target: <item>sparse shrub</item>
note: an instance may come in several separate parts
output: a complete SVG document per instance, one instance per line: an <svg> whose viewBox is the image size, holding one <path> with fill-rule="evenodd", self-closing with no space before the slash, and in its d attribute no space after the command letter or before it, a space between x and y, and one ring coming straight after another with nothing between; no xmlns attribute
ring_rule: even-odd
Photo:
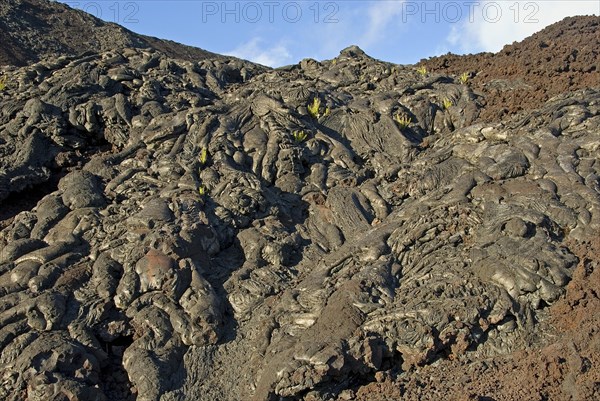
<svg viewBox="0 0 600 401"><path fill-rule="evenodd" d="M198 191L200 196L205 196L207 191L205 187L201 185L201 186L198 187Z"/></svg>
<svg viewBox="0 0 600 401"><path fill-rule="evenodd" d="M464 85L465 84L468 82L469 78L469 74L466 72L465 72L461 74L459 78L459 82Z"/></svg>
<svg viewBox="0 0 600 401"><path fill-rule="evenodd" d="M394 121L398 124L401 130L405 129L409 126L412 121L413 120L409 117L404 115L396 114L394 117Z"/></svg>
<svg viewBox="0 0 600 401"><path fill-rule="evenodd" d="M455 104L453 104L453 103L450 99L446 98L443 101L443 107L444 109L448 109Z"/></svg>
<svg viewBox="0 0 600 401"><path fill-rule="evenodd" d="M318 119L322 117L328 116L330 114L330 110L327 106L322 114L321 111L321 101L318 97L314 97L313 100L312 104L308 105L307 108L309 113L313 118Z"/></svg>
<svg viewBox="0 0 600 401"><path fill-rule="evenodd" d="M416 69L416 70L419 74L419 75L423 77L427 75L427 68L424 66L422 66Z"/></svg>
<svg viewBox="0 0 600 401"><path fill-rule="evenodd" d="M292 135L293 135L295 142L300 143L306 140L307 138L307 134L302 130L298 131L294 131Z"/></svg>
<svg viewBox="0 0 600 401"><path fill-rule="evenodd" d="M6 88L6 82L7 78L6 76L2 76L1 78L0 76L0 91L4 91Z"/></svg>

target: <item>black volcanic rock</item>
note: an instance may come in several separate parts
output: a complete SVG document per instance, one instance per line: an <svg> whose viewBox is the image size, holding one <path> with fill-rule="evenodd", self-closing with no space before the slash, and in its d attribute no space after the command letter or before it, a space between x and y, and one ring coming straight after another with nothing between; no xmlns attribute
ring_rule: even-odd
<svg viewBox="0 0 600 401"><path fill-rule="evenodd" d="M307 60L289 68L272 70L234 59L210 58L193 61L170 57L154 49L129 47L81 56L50 56L24 67L6 69L8 87L0 93L0 203L52 180L59 181L54 191L43 193L34 208L23 207L0 232L0 400L314 400L347 399L358 388L390 376L409 376L424 366L451 360L480 364L552 337L547 320L548 308L562 297L578 262L571 243L586 243L600 231L600 164L599 159L600 87L567 92L522 115L491 123L477 123L485 98L454 77L438 74L423 76L411 68L374 60L354 46L332 61Z"/></svg>

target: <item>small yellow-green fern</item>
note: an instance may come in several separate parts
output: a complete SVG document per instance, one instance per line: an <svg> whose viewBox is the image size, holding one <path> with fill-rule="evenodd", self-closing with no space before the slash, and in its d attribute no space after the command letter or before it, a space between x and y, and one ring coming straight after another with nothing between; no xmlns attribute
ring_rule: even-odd
<svg viewBox="0 0 600 401"><path fill-rule="evenodd" d="M426 76L427 74L427 68L424 66L422 66L416 69L416 71L422 76Z"/></svg>
<svg viewBox="0 0 600 401"><path fill-rule="evenodd" d="M6 89L6 80L7 80L6 76L4 76L0 78L0 91L2 91Z"/></svg>
<svg viewBox="0 0 600 401"><path fill-rule="evenodd" d="M294 131L292 134L294 138L295 142L299 143L305 141L307 138L307 134L302 130L300 131Z"/></svg>
<svg viewBox="0 0 600 401"><path fill-rule="evenodd" d="M452 105L453 107L453 103L450 99L446 98L443 101L443 108L445 109L449 109Z"/></svg>
<svg viewBox="0 0 600 401"><path fill-rule="evenodd" d="M205 165L208 160L208 152L206 148L202 148L199 158L199 161L201 165Z"/></svg>
<svg viewBox="0 0 600 401"><path fill-rule="evenodd" d="M314 97L313 100L312 104L308 105L307 109L309 113L313 118L317 119L321 116L319 110L321 105L321 101L318 97Z"/></svg>
<svg viewBox="0 0 600 401"><path fill-rule="evenodd" d="M412 121L413 120L409 117L404 115L396 114L394 117L394 119L401 129L405 129L409 126Z"/></svg>
<svg viewBox="0 0 600 401"><path fill-rule="evenodd" d="M206 193L206 188L202 185L198 187L198 191L200 196L204 196Z"/></svg>
<svg viewBox="0 0 600 401"><path fill-rule="evenodd" d="M318 119L322 117L325 117L329 115L331 111L329 107L325 107L324 111L322 113L321 110L322 101L317 97L314 97L312 103L307 106L307 109L311 117L315 118L313 119Z"/></svg>
<svg viewBox="0 0 600 401"><path fill-rule="evenodd" d="M461 74L459 78L459 82L462 84L466 84L468 82L469 78L469 74L466 72L465 72Z"/></svg>

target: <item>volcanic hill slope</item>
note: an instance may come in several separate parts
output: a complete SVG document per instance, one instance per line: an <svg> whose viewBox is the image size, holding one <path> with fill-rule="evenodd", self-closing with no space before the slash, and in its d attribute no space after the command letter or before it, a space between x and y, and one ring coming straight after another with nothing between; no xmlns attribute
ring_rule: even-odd
<svg viewBox="0 0 600 401"><path fill-rule="evenodd" d="M600 80L600 20L594 16L567 17L560 22L551 25L521 42L506 46L498 54L482 53L468 56L446 55L423 60L418 64L438 73L457 75L467 72L471 77L469 85L485 97L485 103L479 120L491 122L508 115L531 110L551 98L566 92L589 87L597 87Z"/></svg>
<svg viewBox="0 0 600 401"><path fill-rule="evenodd" d="M376 400L380 399L587 400L600 397L598 326L598 234L600 230L600 87L575 88L502 120L481 119L491 99L454 75L417 73L414 67L394 65L370 58L355 46L344 50L332 61L307 60L276 71L222 56L196 60L173 58L155 49L126 46L97 53L43 57L25 67L3 67L8 86L0 92L0 201L17 209L20 197L36 198L36 204L6 216L0 238L0 400L25 400ZM553 39L568 41L595 30Z"/></svg>
<svg viewBox="0 0 600 401"><path fill-rule="evenodd" d="M125 47L146 48L150 47L161 51L171 57L197 61L208 58L215 59L227 59L231 58L206 51L198 48L182 45L174 42L137 34L113 23L108 23L82 11L70 8L66 4L44 0L0 0L0 37L2 41L0 48L0 65L5 64L24 66L44 59L51 56L76 55L90 51L107 51Z"/></svg>

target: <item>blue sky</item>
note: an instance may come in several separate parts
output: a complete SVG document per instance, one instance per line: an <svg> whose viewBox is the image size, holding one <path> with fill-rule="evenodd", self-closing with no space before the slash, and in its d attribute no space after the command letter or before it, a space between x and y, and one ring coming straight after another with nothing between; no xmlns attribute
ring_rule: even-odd
<svg viewBox="0 0 600 401"><path fill-rule="evenodd" d="M218 53L232 55L274 67L298 63L302 58L329 59L338 55L340 50L352 44L358 45L370 55L383 60L401 64L413 64L424 58L449 52L461 54L500 50L503 45L518 41L567 16L580 15L600 15L600 0L555 0L533 1L501 0L494 1L480 0L449 1L375 0L370 1L356 0L331 1L327 0L137 0L131 1L99 0L90 1L74 0L61 2L86 11L104 20L118 23L135 32L172 40Z"/></svg>

